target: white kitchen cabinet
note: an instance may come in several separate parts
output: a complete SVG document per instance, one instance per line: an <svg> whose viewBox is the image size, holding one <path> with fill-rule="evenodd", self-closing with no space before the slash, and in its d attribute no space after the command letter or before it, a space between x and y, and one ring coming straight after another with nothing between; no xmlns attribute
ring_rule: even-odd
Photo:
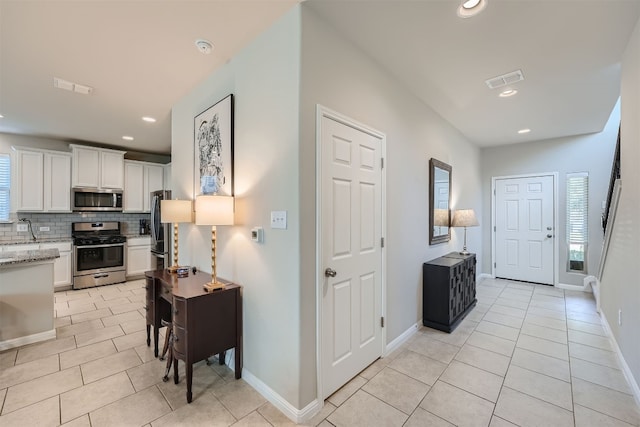
<svg viewBox="0 0 640 427"><path fill-rule="evenodd" d="M42 150L22 149L16 149L16 172L15 177L16 211L31 212L71 212L70 205L71 171L71 154L67 153Z"/></svg>
<svg viewBox="0 0 640 427"><path fill-rule="evenodd" d="M81 146L70 144L73 156L72 179L72 183L73 187L120 189L124 189L124 151L111 150L93 147Z"/></svg>
<svg viewBox="0 0 640 427"><path fill-rule="evenodd" d="M163 190L163 177L164 173L162 165L155 165L149 164L144 166L145 171L145 175L143 196L144 212L150 212L150 193L154 191Z"/></svg>
<svg viewBox="0 0 640 427"><path fill-rule="evenodd" d="M127 239L127 260L126 273L127 277L143 275L145 271L151 270L151 242L150 237L136 237Z"/></svg>
<svg viewBox="0 0 640 427"><path fill-rule="evenodd" d="M71 212L71 164L72 156L67 153L48 153L44 154L44 208L45 212Z"/></svg>
<svg viewBox="0 0 640 427"><path fill-rule="evenodd" d="M144 165L138 162L128 161L124 161L125 179L125 184L123 198L123 212L142 212L144 209Z"/></svg>
<svg viewBox="0 0 640 427"><path fill-rule="evenodd" d="M73 274L72 267L72 262L73 258L72 253L72 247L71 242L56 242L54 243L44 243L40 244L40 249L55 249L57 248L60 254L60 258L56 258L54 262L54 290L58 290L62 288L66 288L72 285L72 278Z"/></svg>
<svg viewBox="0 0 640 427"><path fill-rule="evenodd" d="M125 169L124 212L150 212L150 192L163 189L163 180L164 171L162 165L150 163L125 160Z"/></svg>
<svg viewBox="0 0 640 427"><path fill-rule="evenodd" d="M16 150L16 188L17 200L16 211L44 211L44 153L40 151L36 151Z"/></svg>

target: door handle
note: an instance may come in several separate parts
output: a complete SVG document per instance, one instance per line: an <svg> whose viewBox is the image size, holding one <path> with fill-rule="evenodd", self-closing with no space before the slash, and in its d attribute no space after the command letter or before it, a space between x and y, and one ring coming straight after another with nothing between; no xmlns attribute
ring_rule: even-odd
<svg viewBox="0 0 640 427"><path fill-rule="evenodd" d="M550 234L547 234L546 236L547 238L551 238L554 236Z"/></svg>
<svg viewBox="0 0 640 427"><path fill-rule="evenodd" d="M338 273L334 270L330 268L327 268L325 271L325 277L335 277L337 274Z"/></svg>

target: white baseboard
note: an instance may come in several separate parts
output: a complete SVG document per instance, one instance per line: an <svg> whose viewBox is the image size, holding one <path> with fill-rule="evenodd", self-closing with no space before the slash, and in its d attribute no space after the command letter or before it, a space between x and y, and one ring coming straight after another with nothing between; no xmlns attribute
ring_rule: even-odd
<svg viewBox="0 0 640 427"><path fill-rule="evenodd" d="M51 330L18 338L6 340L0 342L0 351L2 351L38 342L56 338L56 329Z"/></svg>
<svg viewBox="0 0 640 427"><path fill-rule="evenodd" d="M478 283L480 280L487 279L492 279L496 278L492 275L487 273L482 273L478 275Z"/></svg>
<svg viewBox="0 0 640 427"><path fill-rule="evenodd" d="M314 400L302 409L297 409L285 399L246 369L242 369L242 378L265 398L295 423L302 423L314 416L321 408L321 402L317 399Z"/></svg>
<svg viewBox="0 0 640 427"><path fill-rule="evenodd" d="M633 395L636 402L640 407L640 388L630 369L623 356L608 322L603 312L601 312L600 315L602 322L606 332L611 340L616 354L620 363L624 375L632 390Z"/></svg>
<svg viewBox="0 0 640 427"><path fill-rule="evenodd" d="M585 289L583 285L575 285L559 283L555 285L556 288L568 290L578 291L589 292L589 291Z"/></svg>
<svg viewBox="0 0 640 427"><path fill-rule="evenodd" d="M422 324L422 318L416 324L412 325L404 332L390 343L386 345L385 351L384 355L390 354L398 348L408 340L412 335L416 333Z"/></svg>

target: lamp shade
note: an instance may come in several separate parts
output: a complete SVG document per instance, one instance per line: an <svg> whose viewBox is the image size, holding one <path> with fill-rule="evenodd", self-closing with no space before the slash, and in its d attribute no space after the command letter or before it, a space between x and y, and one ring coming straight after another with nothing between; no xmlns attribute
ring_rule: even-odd
<svg viewBox="0 0 640 427"><path fill-rule="evenodd" d="M448 209L434 209L434 221L433 225L436 226L443 226L448 227L449 225L449 213Z"/></svg>
<svg viewBox="0 0 640 427"><path fill-rule="evenodd" d="M454 213L452 223L452 227L469 227L478 226L479 224L476 218L475 213L473 209L463 209L461 210L456 210Z"/></svg>
<svg viewBox="0 0 640 427"><path fill-rule="evenodd" d="M192 202L189 200L161 200L161 223L177 223L192 222Z"/></svg>
<svg viewBox="0 0 640 427"><path fill-rule="evenodd" d="M209 225L213 226L220 225L234 225L234 198L231 196L204 195L196 197L195 208L195 221L196 225Z"/></svg>

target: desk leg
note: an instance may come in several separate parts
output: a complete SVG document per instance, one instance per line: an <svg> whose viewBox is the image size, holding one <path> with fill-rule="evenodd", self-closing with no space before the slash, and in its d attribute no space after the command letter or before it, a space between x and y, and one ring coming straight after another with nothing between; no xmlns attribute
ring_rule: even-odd
<svg viewBox="0 0 640 427"><path fill-rule="evenodd" d="M239 379L241 378L242 368L242 363L241 350L240 343L235 349L234 354L235 352L235 379Z"/></svg>
<svg viewBox="0 0 640 427"><path fill-rule="evenodd" d="M151 325L149 324L146 325L147 339L147 345L149 348L150 344L150 333Z"/></svg>
<svg viewBox="0 0 640 427"><path fill-rule="evenodd" d="M159 332L159 328L154 326L154 355L157 359L159 353L158 348Z"/></svg>
<svg viewBox="0 0 640 427"><path fill-rule="evenodd" d="M192 363L188 362L186 365L187 388L187 390L186 396L188 404L192 402L192 381L193 367Z"/></svg>

